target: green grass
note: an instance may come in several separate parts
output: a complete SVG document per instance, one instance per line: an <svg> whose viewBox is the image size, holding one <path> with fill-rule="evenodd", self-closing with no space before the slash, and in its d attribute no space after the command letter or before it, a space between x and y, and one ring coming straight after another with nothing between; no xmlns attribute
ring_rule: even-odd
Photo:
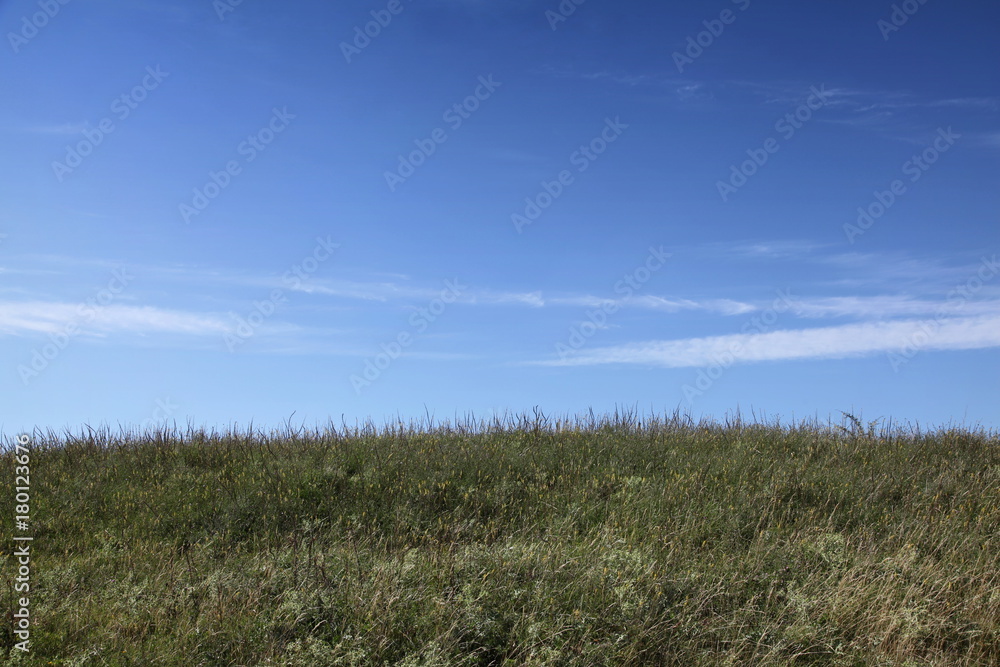
<svg viewBox="0 0 1000 667"><path fill-rule="evenodd" d="M31 459L32 544L32 653L18 652L9 622L0 631L2 665L581 665L891 665L1000 665L1000 452L995 432L954 428L925 431L867 427L849 415L845 426L693 422L678 416L643 420L620 414L557 424L543 418L521 417L484 424L367 427L316 432L87 432L78 436L36 433ZM4 541L2 606L9 620L16 607L10 541ZM6 526L14 513L14 460L3 454L7 491L0 502Z"/></svg>

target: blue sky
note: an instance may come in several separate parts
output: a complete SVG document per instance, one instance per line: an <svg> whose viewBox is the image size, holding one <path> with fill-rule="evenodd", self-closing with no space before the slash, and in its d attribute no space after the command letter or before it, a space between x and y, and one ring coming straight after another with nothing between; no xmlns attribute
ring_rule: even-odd
<svg viewBox="0 0 1000 667"><path fill-rule="evenodd" d="M270 3L245 1L46 0L0 2L6 101L0 110L0 335L3 341L0 428L148 425L165 421L212 426L341 422L529 411L536 405L553 415L627 407L721 417L734 410L785 419L840 417L840 411L911 423L1000 425L997 385L1000 340L998 45L1000 6L977 2L602 2L425 0Z"/></svg>

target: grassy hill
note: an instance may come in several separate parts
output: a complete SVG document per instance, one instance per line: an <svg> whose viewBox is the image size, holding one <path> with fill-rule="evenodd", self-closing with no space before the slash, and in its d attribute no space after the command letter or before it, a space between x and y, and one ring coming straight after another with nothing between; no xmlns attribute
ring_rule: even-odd
<svg viewBox="0 0 1000 667"><path fill-rule="evenodd" d="M0 631L2 665L686 665L1000 665L1000 452L997 434L976 429L880 429L849 417L844 426L692 422L679 416L641 420L628 413L558 424L539 416L475 424L333 428L318 432L85 431L80 435L35 433L31 450L31 653L11 648L17 640L8 621ZM10 621L19 596L10 584L17 566L4 539L2 607ZM3 522L9 528L15 512L13 453L4 453Z"/></svg>

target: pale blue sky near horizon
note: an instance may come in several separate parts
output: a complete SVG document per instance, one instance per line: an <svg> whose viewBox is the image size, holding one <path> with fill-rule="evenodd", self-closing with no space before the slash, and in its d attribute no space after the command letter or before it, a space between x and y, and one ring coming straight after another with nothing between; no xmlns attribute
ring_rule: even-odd
<svg viewBox="0 0 1000 667"><path fill-rule="evenodd" d="M1000 426L1000 267L997 263L1000 155L999 5L967 1L802 3L725 0L692 3L426 0L265 3L200 0L0 1L0 72L8 92L0 116L0 336L3 340L0 432L162 423L280 427L288 419L308 425L529 412L537 405L548 414L604 413L618 406L719 417L738 410L783 419L839 420L841 411L903 423Z"/></svg>

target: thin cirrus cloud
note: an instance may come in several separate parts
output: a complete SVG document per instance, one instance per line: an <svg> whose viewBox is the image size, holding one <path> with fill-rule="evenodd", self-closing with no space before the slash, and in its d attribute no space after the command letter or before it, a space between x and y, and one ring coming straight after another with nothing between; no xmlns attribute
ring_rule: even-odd
<svg viewBox="0 0 1000 667"><path fill-rule="evenodd" d="M221 334L232 328L221 320L211 316L146 306L134 306L115 304L104 306L75 303L35 301L20 302L0 302L0 332L9 335L30 333L41 334L57 334L75 326L80 334L98 336L114 332L137 333L168 333L194 335Z"/></svg>
<svg viewBox="0 0 1000 667"><path fill-rule="evenodd" d="M427 301L440 297L443 291L450 292L449 301L470 304L516 304L537 307L545 304L540 292L511 292L477 289L472 289L458 278L448 281L443 281L441 287L434 288L401 284L397 282L322 281L303 282L290 288L293 291L326 296L373 301L386 302L392 300L406 300Z"/></svg>
<svg viewBox="0 0 1000 667"><path fill-rule="evenodd" d="M724 298L699 300L680 298L670 298L654 295L639 295L628 298L614 299L604 298L588 295L553 297L543 300L543 305L553 305L587 307L613 306L618 307L632 307L670 313L678 313L684 311L703 311L727 316L744 314L758 310L757 306L743 302Z"/></svg>
<svg viewBox="0 0 1000 667"><path fill-rule="evenodd" d="M473 289L463 285L454 300L458 303L470 305L508 305L538 308L549 306L580 307L598 307L611 304L621 307L630 307L674 313L689 310L700 310L725 315L738 315L758 310L757 306L726 298L695 300L680 298L669 298L653 295L638 295L627 298L609 298L586 294L545 296L541 290L526 292L480 289ZM430 300L440 295L441 289L413 286L390 282L369 283L349 281L317 281L294 286L292 290L318 295L385 302L394 299Z"/></svg>
<svg viewBox="0 0 1000 667"><path fill-rule="evenodd" d="M677 99L683 103L723 100L731 101L750 95L769 105L800 105L811 93L814 85L825 92L824 110L818 121L825 123L855 127L886 135L892 139L915 143L925 142L924 122L913 124L914 116L936 111L994 114L1000 106L1000 99L993 97L973 97L933 98L923 97L904 90L868 90L848 88L831 83L739 80L714 82L679 79L656 74L599 71L595 72L547 69L544 73L561 78L570 77L589 80L606 80L622 86L669 86L675 90ZM980 143L988 146L995 145L987 135Z"/></svg>
<svg viewBox="0 0 1000 667"><path fill-rule="evenodd" d="M636 343L594 349L560 359L527 362L528 366L587 366L609 364L634 364L675 368L708 366L721 363L845 358L903 351L908 345L915 349L934 350L964 350L1000 347L1000 314L975 317L954 318L938 321L912 320L851 324L839 326L796 330L779 330L763 333L751 333Z"/></svg>
<svg viewBox="0 0 1000 667"><path fill-rule="evenodd" d="M325 336L312 308L332 300L371 302L408 308L424 305L450 291L448 298L463 307L537 309L591 309L611 306L649 313L646 323L660 323L662 316L709 315L720 317L719 328L732 331L729 318L759 313L773 306L774 299L737 300L724 293L732 287L719 286L702 296L635 294L628 297L557 291L492 289L468 285L458 280L414 283L406 276L380 276L374 280L337 280L314 277L290 285L278 276L252 275L227 271L182 271L160 267L144 267L144 272L168 285L190 280L219 286L215 307L205 310L176 310L154 303L140 305L116 303L93 309L55 296L36 294L22 300L0 300L0 335L42 335L63 332L74 323L83 335L96 336L161 333L194 336L220 335L234 330L233 312L246 313L246 301L229 289L257 291L281 286L289 296L296 292L318 297L268 322L267 331L288 346ZM943 266L901 257L888 261L881 255L829 254L824 244L795 240L746 243L712 244L690 250L695 256L710 255L736 256L750 262L779 260L821 262L873 281L873 276L886 274L897 287L902 277L918 278L921 285L907 285L913 294L828 295L777 294L788 305L783 327L793 320L851 319L863 321L854 329L838 327L756 335L740 356L749 360L799 358L794 352L810 341L823 340L829 343L822 353L807 345L810 355L866 353L833 341L838 332L884 338L884 334L913 327L913 322L892 321L920 318L937 318L945 332L972 318L1000 318L1000 290L995 286L982 284L975 294L960 295L955 288L977 272L969 266ZM711 356L698 351L723 349L740 340L724 334L710 338L694 338L605 349L573 357L564 363L610 363L621 358L665 359L667 364L697 365ZM770 340L777 341L775 353L754 350ZM94 267L107 268L112 264L94 261ZM940 333L935 339L947 342L952 340ZM130 299L143 300L140 294L130 294Z"/></svg>
<svg viewBox="0 0 1000 667"><path fill-rule="evenodd" d="M894 296L875 296L873 297L829 297L795 301L793 305L797 316L805 318L845 317L876 318L952 315L1000 315L1000 301L993 300L973 301L963 298L945 302Z"/></svg>

